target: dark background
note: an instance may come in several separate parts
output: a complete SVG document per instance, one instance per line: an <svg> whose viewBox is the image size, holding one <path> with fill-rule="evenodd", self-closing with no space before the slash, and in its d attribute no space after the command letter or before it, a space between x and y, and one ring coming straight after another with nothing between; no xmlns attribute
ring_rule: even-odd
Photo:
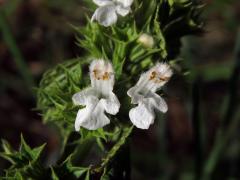
<svg viewBox="0 0 240 180"><path fill-rule="evenodd" d="M131 141L132 173L133 179L190 179L194 170L194 158L197 144L194 138L194 125L191 120L193 107L191 106L192 94L196 93L200 100L200 118L205 128L203 128L204 153L202 158L206 159L215 141L215 136L221 120L224 116L225 102L231 86L231 78L235 64L234 48L237 40L237 34L239 30L240 14L240 0L207 0L203 16L205 20L205 31L203 35L198 37L190 37L182 39L183 45L181 57L183 57L185 66L189 68L190 75L185 78L176 76L169 82L166 98L169 106L169 112L158 120L148 131L137 130ZM81 56L82 50L76 45L74 31L69 24L84 25L84 13L92 13L85 8L80 0L0 0L0 29L1 33L0 40L0 137L9 141L12 146L17 149L20 141L21 132L30 146L34 147L47 142L47 149L44 155L54 158L60 143L56 130L43 124L39 112L35 110L36 102L34 87L37 87L43 73L50 68L65 60ZM214 177L222 179L240 179L240 147L239 134L236 130L231 137L227 147L222 155ZM4 168L9 164L0 158L0 169ZM239 113L239 107L234 105L234 112ZM194 87L199 90L194 92ZM237 92L239 93L239 82ZM234 97L239 100L238 96Z"/></svg>

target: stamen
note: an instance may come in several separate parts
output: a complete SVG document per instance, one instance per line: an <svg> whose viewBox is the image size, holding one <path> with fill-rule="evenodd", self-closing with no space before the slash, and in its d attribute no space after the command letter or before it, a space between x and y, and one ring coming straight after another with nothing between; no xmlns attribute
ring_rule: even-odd
<svg viewBox="0 0 240 180"><path fill-rule="evenodd" d="M166 81L167 81L171 78L170 77L162 76L158 73L155 71L153 71L150 76L149 79L150 80L154 82L155 83L160 83Z"/></svg>
<svg viewBox="0 0 240 180"><path fill-rule="evenodd" d="M93 72L95 78L98 79L98 70L96 69L94 69Z"/></svg>
<svg viewBox="0 0 240 180"><path fill-rule="evenodd" d="M105 72L102 74L100 70L96 69L93 70L93 75L95 79L100 80L109 80L110 78L110 73L109 72Z"/></svg>
<svg viewBox="0 0 240 180"><path fill-rule="evenodd" d="M167 81L171 78L169 77L159 77L159 80L163 81Z"/></svg>
<svg viewBox="0 0 240 180"><path fill-rule="evenodd" d="M156 71L153 71L151 74L150 78L148 79L151 80L155 79L157 74Z"/></svg>
<svg viewBox="0 0 240 180"><path fill-rule="evenodd" d="M106 71L102 77L103 80L109 80L109 73L107 72Z"/></svg>

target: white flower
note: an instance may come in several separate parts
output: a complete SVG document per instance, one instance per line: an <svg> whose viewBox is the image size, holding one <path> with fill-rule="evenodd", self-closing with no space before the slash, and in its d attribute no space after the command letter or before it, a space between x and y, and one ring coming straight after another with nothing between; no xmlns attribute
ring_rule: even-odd
<svg viewBox="0 0 240 180"><path fill-rule="evenodd" d="M154 45L154 40L152 36L145 33L144 33L138 38L138 42L142 44L143 45L148 48L152 48Z"/></svg>
<svg viewBox="0 0 240 180"><path fill-rule="evenodd" d="M137 107L131 109L129 113L129 115L130 119L135 126L142 129L148 129L150 125L154 123L155 116L155 112L153 111L157 110L160 111L164 113L167 112L168 108L166 103L165 100L155 93L158 90L169 80L173 73L169 65L165 63L159 63L153 67L142 75L136 85L129 89L127 93L131 98L131 103L134 104L138 104Z"/></svg>
<svg viewBox="0 0 240 180"><path fill-rule="evenodd" d="M131 9L130 7L133 2L133 0L93 0L94 3L99 6L94 13L91 19L93 22L93 20L97 20L100 24L107 27L108 26L110 26L116 23L117 21L117 14L122 15L120 16L125 16L129 13Z"/></svg>
<svg viewBox="0 0 240 180"><path fill-rule="evenodd" d="M119 100L113 92L114 80L114 73L112 65L108 62L101 59L97 60L94 60L89 67L90 71L91 87L89 87L80 92L73 95L72 99L75 105L79 105L86 106L85 108L79 110L75 122L75 130L79 132L80 126L90 130L95 130L104 126L110 123L109 118L105 115L105 111L110 114L114 115L118 113L120 105Z"/></svg>

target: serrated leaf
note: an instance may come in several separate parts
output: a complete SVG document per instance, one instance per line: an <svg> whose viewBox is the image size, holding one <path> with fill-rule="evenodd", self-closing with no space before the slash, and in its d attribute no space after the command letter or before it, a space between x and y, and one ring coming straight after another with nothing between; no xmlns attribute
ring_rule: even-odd
<svg viewBox="0 0 240 180"><path fill-rule="evenodd" d="M22 135L21 136L21 142L19 151L16 151L12 150L9 154L9 150L8 153L1 153L1 156L7 160L11 161L12 166L6 170L5 176L9 178L22 179L27 179L25 178L32 179L36 179L38 176L39 178L44 176L43 169L43 167L40 162L40 156L43 149L45 145L40 146L36 148L30 148L25 141ZM6 141L4 144L7 145Z"/></svg>
<svg viewBox="0 0 240 180"><path fill-rule="evenodd" d="M51 166L52 176L57 177L61 179L83 179L88 176L89 170L90 170L89 167L79 167L73 166L71 161L72 157L72 154L70 154L61 165L57 165L52 167Z"/></svg>
<svg viewBox="0 0 240 180"><path fill-rule="evenodd" d="M22 133L21 135L21 139L20 150L20 154L22 154L22 155L27 157L28 159L32 159L33 158L31 152L32 150L31 149L27 144L24 139Z"/></svg>
<svg viewBox="0 0 240 180"><path fill-rule="evenodd" d="M46 145L46 143L42 145L33 149L32 148L31 154L33 158L33 160L35 160L39 159L42 152Z"/></svg>
<svg viewBox="0 0 240 180"><path fill-rule="evenodd" d="M88 67L89 58L79 58L74 60L70 60L55 67L55 68L51 69L44 74L43 78L40 83L40 86L37 92L37 109L41 111L42 116L45 123L54 123L58 127L63 129L64 131L60 130L60 132L68 131L72 131L74 128L74 122L77 111L77 107L73 106L72 99L72 95L77 92L88 83L88 80L83 75L83 68Z"/></svg>

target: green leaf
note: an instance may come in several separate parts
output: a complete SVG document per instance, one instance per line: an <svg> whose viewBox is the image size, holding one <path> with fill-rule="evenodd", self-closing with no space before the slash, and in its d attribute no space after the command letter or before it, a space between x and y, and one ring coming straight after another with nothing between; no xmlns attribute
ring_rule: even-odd
<svg viewBox="0 0 240 180"><path fill-rule="evenodd" d="M174 2L174 0L168 0L169 5L172 6L173 6Z"/></svg>
<svg viewBox="0 0 240 180"><path fill-rule="evenodd" d="M79 167L73 166L71 161L72 155L71 153L71 155L67 157L65 161L60 165L58 165L51 167L52 176L55 177L57 177L61 179L85 179L87 176L89 179L89 167Z"/></svg>
<svg viewBox="0 0 240 180"><path fill-rule="evenodd" d="M85 178L89 179L89 175L90 177L89 172L89 168L74 167L71 167L71 171L73 171L73 174L78 178L82 177L85 173Z"/></svg>
<svg viewBox="0 0 240 180"><path fill-rule="evenodd" d="M10 145L7 141L2 139L2 147L4 151L5 154L12 154L13 150Z"/></svg>
<svg viewBox="0 0 240 180"><path fill-rule="evenodd" d="M21 174L20 172L16 172L14 179L19 180L24 180L24 178ZM9 177L8 179L10 179Z"/></svg>
<svg viewBox="0 0 240 180"><path fill-rule="evenodd" d="M24 139L22 133L21 135L21 139L20 150L20 154L24 155L22 156L26 156L30 159L35 157L33 157L31 156L31 152L32 150L31 149L27 144Z"/></svg>
<svg viewBox="0 0 240 180"><path fill-rule="evenodd" d="M88 74L81 69L88 67L90 59L86 57L87 58L79 58L67 61L51 69L45 73L43 77L37 90L37 109L41 111L43 117L44 123L53 123L56 127L60 128L61 135L64 136L63 134L68 134L67 131L74 131L74 123L76 116L79 107L73 105L72 98L73 94L78 92L87 85L89 85L89 76L83 76L83 72L84 73Z"/></svg>
<svg viewBox="0 0 240 180"><path fill-rule="evenodd" d="M111 180L111 176L113 175L113 170L111 167L109 171L107 167L105 167L102 175L101 176L100 180Z"/></svg>
<svg viewBox="0 0 240 180"><path fill-rule="evenodd" d="M36 160L40 158L40 156L46 145L46 143L42 145L33 149L32 148L31 154L34 160Z"/></svg>
<svg viewBox="0 0 240 180"><path fill-rule="evenodd" d="M106 132L102 129L104 128L99 128L96 130L88 130L82 127L81 127L80 131L81 135L81 138L84 139L90 138L92 137L101 138L105 140L106 141L107 141L106 136Z"/></svg>
<svg viewBox="0 0 240 180"><path fill-rule="evenodd" d="M55 172L53 168L51 166L51 176L52 180L59 180L59 179Z"/></svg>
<svg viewBox="0 0 240 180"><path fill-rule="evenodd" d="M88 170L85 177L85 180L90 180L90 170Z"/></svg>
<svg viewBox="0 0 240 180"><path fill-rule="evenodd" d="M21 142L19 151L13 151L9 144L4 141L3 145L1 145L5 147L3 153L1 153L1 156L7 160L12 164L10 168L6 169L6 171L5 176L9 178L22 179L30 178L31 179L40 179L40 178L45 176L43 168L40 157L45 145L40 146L32 149L27 144L24 139L22 135L21 136Z"/></svg>
<svg viewBox="0 0 240 180"><path fill-rule="evenodd" d="M154 20L154 29L156 33L157 38L158 40L159 44L158 48L159 46L161 50L161 55L162 59L165 59L167 56L166 42L164 37L162 33L162 31L160 27L160 23L158 22L159 16L159 12L160 6L158 6L156 10L156 12Z"/></svg>

